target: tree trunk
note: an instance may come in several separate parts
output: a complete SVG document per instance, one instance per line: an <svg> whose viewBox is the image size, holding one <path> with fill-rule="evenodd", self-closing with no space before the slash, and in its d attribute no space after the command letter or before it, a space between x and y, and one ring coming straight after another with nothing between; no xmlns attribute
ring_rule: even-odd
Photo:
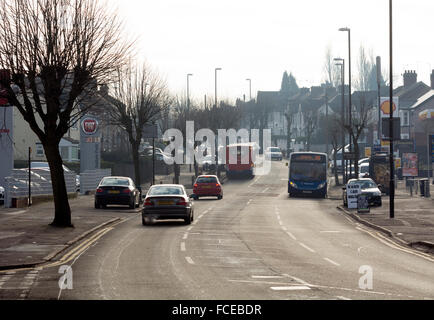
<svg viewBox="0 0 434 320"><path fill-rule="evenodd" d="M340 185L338 173L337 166L337 158L336 160L338 150L337 146L333 146L334 154L334 160L333 158L334 164L334 170L335 182L335 186L339 186Z"/></svg>
<svg viewBox="0 0 434 320"><path fill-rule="evenodd" d="M354 165L355 171L355 178L358 179L359 175L359 169L358 165L359 157L359 147L358 143L356 139L354 139L354 143L355 161Z"/></svg>
<svg viewBox="0 0 434 320"><path fill-rule="evenodd" d="M135 183L137 187L140 187L141 185L140 164L140 160L139 153L138 148L139 150L139 145L136 143L132 142L131 144L132 150L132 155L134 167L135 179Z"/></svg>
<svg viewBox="0 0 434 320"><path fill-rule="evenodd" d="M73 227L71 220L71 210L69 204L63 168L63 162L59 151L58 142L53 139L53 141L48 139L44 145L45 154L50 167L50 171L52 182L52 186L54 198L55 212L55 216L53 221L51 224L52 226L61 227Z"/></svg>

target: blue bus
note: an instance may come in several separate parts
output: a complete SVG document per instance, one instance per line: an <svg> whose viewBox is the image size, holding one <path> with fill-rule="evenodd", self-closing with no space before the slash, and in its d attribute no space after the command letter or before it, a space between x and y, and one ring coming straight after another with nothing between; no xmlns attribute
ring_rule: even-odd
<svg viewBox="0 0 434 320"><path fill-rule="evenodd" d="M327 158L327 154L323 153L305 152L295 152L290 155L289 164L289 171L288 190L289 196L304 195L319 196L325 198L327 195L327 169L328 163Z"/></svg>

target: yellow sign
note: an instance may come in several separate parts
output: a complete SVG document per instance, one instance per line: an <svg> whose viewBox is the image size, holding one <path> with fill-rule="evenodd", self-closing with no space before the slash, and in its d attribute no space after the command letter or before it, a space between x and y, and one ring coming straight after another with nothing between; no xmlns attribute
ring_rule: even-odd
<svg viewBox="0 0 434 320"><path fill-rule="evenodd" d="M396 158L394 159L395 161L395 169L401 168L401 158Z"/></svg>
<svg viewBox="0 0 434 320"><path fill-rule="evenodd" d="M390 103L388 100L384 102L381 105L381 109L383 113L383 114L388 115L390 115L391 111L390 113ZM397 107L396 109L396 105L397 104L393 103L393 112L396 111Z"/></svg>
<svg viewBox="0 0 434 320"><path fill-rule="evenodd" d="M371 157L371 147L365 147L365 157Z"/></svg>
<svg viewBox="0 0 434 320"><path fill-rule="evenodd" d="M390 141L386 140L381 140L381 146L390 146Z"/></svg>

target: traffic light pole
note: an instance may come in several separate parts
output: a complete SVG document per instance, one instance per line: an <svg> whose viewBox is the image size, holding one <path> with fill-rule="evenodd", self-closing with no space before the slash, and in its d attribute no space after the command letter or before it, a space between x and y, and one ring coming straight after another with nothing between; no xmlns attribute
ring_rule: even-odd
<svg viewBox="0 0 434 320"><path fill-rule="evenodd" d="M393 99L393 55L392 22L392 0L389 0L389 5L390 27L389 25L390 31L389 39L390 45L390 73L389 104L389 131L390 147L389 151L390 161L390 176L389 195L390 199L389 206L389 210L390 218L393 219L394 217L394 203L395 189L394 166L394 157L393 153L394 149L393 138L393 116L394 112L393 107L394 106Z"/></svg>

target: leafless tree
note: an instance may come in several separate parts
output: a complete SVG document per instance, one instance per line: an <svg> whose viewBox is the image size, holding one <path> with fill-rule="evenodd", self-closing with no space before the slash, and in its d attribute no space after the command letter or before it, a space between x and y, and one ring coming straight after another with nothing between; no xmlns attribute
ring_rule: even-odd
<svg viewBox="0 0 434 320"><path fill-rule="evenodd" d="M332 52L332 48L329 44L326 49L324 64L323 69L326 83L330 83L332 86L337 87L340 85L340 72L338 68L336 68L334 61L334 57Z"/></svg>
<svg viewBox="0 0 434 320"><path fill-rule="evenodd" d="M317 114L314 110L310 110L305 112L304 111L305 129L306 135L307 151L310 151L311 146L312 138L317 126Z"/></svg>
<svg viewBox="0 0 434 320"><path fill-rule="evenodd" d="M122 35L122 25L117 17L95 0L0 0L0 67L10 71L12 82L5 80L3 84L7 89L9 103L16 107L43 145L50 168L55 206L55 214L52 226L72 226L71 214L62 166L62 159L59 152L59 141L84 111L79 106L79 101L87 89L93 90L92 82L96 80L104 83L110 73L124 63L132 42L127 42Z"/></svg>
<svg viewBox="0 0 434 320"><path fill-rule="evenodd" d="M341 118L336 114L333 114L329 119L328 131L331 138L331 141L334 157L333 159L334 165L335 185L338 186L340 185L337 167L337 158L336 160L337 154L339 149L344 147L341 144L342 137L341 122L340 123Z"/></svg>
<svg viewBox="0 0 434 320"><path fill-rule="evenodd" d="M142 140L144 127L155 123L162 118L169 108L171 103L171 98L168 92L166 83L145 63L140 66L136 66L131 62L124 67L118 69L114 76L115 77L112 98L108 98L112 105L107 110L111 124L117 125L125 131L128 136L128 140L131 148L135 174L135 182L137 186L141 185L139 148Z"/></svg>

